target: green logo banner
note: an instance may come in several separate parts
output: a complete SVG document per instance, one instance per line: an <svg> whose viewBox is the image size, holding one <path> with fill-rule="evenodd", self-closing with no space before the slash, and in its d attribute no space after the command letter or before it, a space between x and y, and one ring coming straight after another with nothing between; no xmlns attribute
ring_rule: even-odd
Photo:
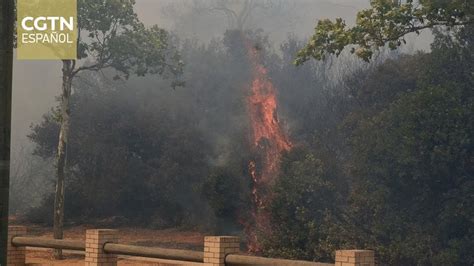
<svg viewBox="0 0 474 266"><path fill-rule="evenodd" d="M73 59L77 59L77 0L17 0L17 59L22 60L46 60Z"/></svg>

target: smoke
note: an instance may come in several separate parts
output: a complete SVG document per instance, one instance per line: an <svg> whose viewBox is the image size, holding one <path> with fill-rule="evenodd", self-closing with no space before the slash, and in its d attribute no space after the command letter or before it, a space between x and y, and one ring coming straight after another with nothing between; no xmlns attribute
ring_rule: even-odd
<svg viewBox="0 0 474 266"><path fill-rule="evenodd" d="M185 79L189 80L187 87L173 90L167 86L167 82L155 77L150 77L142 80L134 79L120 85L126 88L121 96L127 98L130 104L155 107L166 111L173 119L184 113L202 116L206 119L196 119L195 127L202 133L204 140L212 150L206 159L211 168L233 165L240 169L247 168L247 161L243 167L241 159L249 157L245 153L248 148L245 132L250 132L245 102L245 89L249 84L251 75L247 60L240 57L246 57L246 51L239 53L235 40L225 34L226 30L239 27L238 22L229 20L229 15L224 12L213 9L214 0L137 0L136 9L140 19L147 25L156 24L171 31L179 40L185 61ZM60 62L50 61L14 61L12 146L14 155L23 154L12 158L12 166L24 166L25 170L12 176L12 184L22 184L25 178L30 179L36 178L32 169L51 164L31 155L34 146L26 136L30 133L30 125L39 123L43 115L56 106L57 102L55 97L59 95L61 81ZM259 7L254 9L241 24L245 30L262 30L262 35L268 35L268 39L259 44L275 57L282 55L281 47L290 35L301 41L311 34L317 19L343 17L350 25L354 20L356 11L369 5L367 0L302 0L294 1L286 0L263 8ZM316 97L310 88L296 88L284 83L289 79L287 70L286 75L275 75L278 71L272 68L283 60L289 66L289 58L265 58L271 76L280 84L285 85L278 88L277 96L286 100L280 105L286 125L296 131L304 126L293 120L289 110L293 110L305 100ZM37 204L43 196L53 190L52 182L39 182L22 190L13 189L13 198L19 194L30 195L35 192L35 196L27 199L33 205ZM431 36L423 35L417 39L414 49L426 48ZM328 80L336 80L341 75L334 69L320 74ZM230 1L237 13L242 12L242 6L246 1ZM49 170L46 169L38 180L48 180ZM245 171L236 174L246 178L250 178ZM318 69L305 67L307 71L321 71ZM339 61L334 64L344 65L348 61ZM193 54L186 51L203 51L199 54ZM183 202L189 199L183 195Z"/></svg>

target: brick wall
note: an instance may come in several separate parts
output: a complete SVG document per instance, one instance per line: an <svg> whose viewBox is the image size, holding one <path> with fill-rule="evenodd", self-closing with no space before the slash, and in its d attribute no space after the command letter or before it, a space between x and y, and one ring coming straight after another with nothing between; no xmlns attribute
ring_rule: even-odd
<svg viewBox="0 0 474 266"><path fill-rule="evenodd" d="M108 254L104 253L103 249L104 243L117 243L118 241L117 230L101 229L86 230L86 239L85 243L86 249L85 266L113 266L117 265L117 256L112 254Z"/></svg>
<svg viewBox="0 0 474 266"><path fill-rule="evenodd" d="M239 253L240 249L240 240L238 237L226 236L206 236L204 244L204 263L209 266L225 266L225 255L233 253Z"/></svg>
<svg viewBox="0 0 474 266"><path fill-rule="evenodd" d="M375 266L375 262L374 251L368 250L338 250L337 252L336 250L335 266Z"/></svg>
<svg viewBox="0 0 474 266"><path fill-rule="evenodd" d="M21 266L25 265L26 253L26 248L24 247L14 247L11 242L12 238L16 236L26 235L27 231L27 228L23 226L9 226L8 228L8 232L7 255L7 266Z"/></svg>

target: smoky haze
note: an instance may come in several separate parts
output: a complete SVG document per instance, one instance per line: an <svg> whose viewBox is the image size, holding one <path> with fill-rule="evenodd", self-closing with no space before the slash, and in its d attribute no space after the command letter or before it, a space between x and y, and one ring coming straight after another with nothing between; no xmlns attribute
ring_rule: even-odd
<svg viewBox="0 0 474 266"><path fill-rule="evenodd" d="M64 229L66 236L77 236L86 228L116 228L130 235L122 238L131 244L202 250L203 235L239 235L249 254L269 257L333 263L340 249L371 249L380 265L473 265L474 227L474 164L474 89L474 9L464 1L427 0L415 7L411 2L355 0L82 0L81 18L90 18L83 35L88 58L62 73L61 67L72 62L40 61L14 61L13 118L10 203L15 222L34 226L35 233L59 236L61 207L64 207ZM357 28L337 34L322 22L313 33L317 20L341 17L350 26L354 25L357 11L366 9ZM408 23L411 30L439 25L380 47L379 37L396 35L406 30ZM347 47L340 52L338 46L347 42L363 42L380 49L369 50L365 45ZM69 124L61 115L67 102L70 109ZM310 59L298 66L294 64L296 55L298 63L309 55L323 60ZM64 179L64 191L55 195L55 183L60 189ZM114 30L116 18L126 23ZM141 23L163 27L144 29ZM63 77L65 94L59 99ZM328 33L328 43L318 45ZM129 26L139 31L130 35Z"/></svg>
<svg viewBox="0 0 474 266"><path fill-rule="evenodd" d="M39 61L21 61L15 60L14 64L13 95L13 115L12 136L13 148L30 145L25 137L28 133L30 125L38 121L44 113L56 105L55 97L58 96L61 83L60 70L61 64L57 62ZM247 28L262 28L269 36L271 41L278 48L279 44L291 33L303 39L311 34L317 19L342 17L350 25L354 22L356 11L369 6L369 1L363 0L334 0L330 1L316 0L298 0L296 1L283 1L283 9L274 11L277 14L268 14L272 11L257 10L249 20ZM209 42L212 38L221 37L223 33L228 27L225 16L217 12L213 13L197 12L193 9L193 1L187 0L178 1L174 0L137 0L136 11L143 22L148 25L156 24L175 33L181 38L196 38L203 42ZM417 49L427 49L432 39L428 32L419 37L412 37L408 45L413 45ZM204 0L199 2L211 2Z"/></svg>
<svg viewBox="0 0 474 266"><path fill-rule="evenodd" d="M34 161L46 169L47 176L37 177L34 190L39 193L32 201L32 205L41 198L40 194L52 188L51 164L47 163L35 156L30 155L34 146L26 136L31 132L30 126L41 121L42 116L57 105L56 97L59 95L61 83L60 62L46 61L16 61L14 62L12 142L14 158L12 163L17 169L18 175L28 175L27 171L33 171L18 160ZM342 17L351 25L354 21L357 10L367 7L370 1L358 0L354 1L342 0L325 1L321 0L299 0L297 1L274 1L280 3L266 8L255 8L245 22L244 28L252 30L261 29L269 37L270 48L279 53L280 45L291 35L302 40L311 35L317 19ZM135 9L142 21L147 25L152 25L156 24L172 32L181 40L192 39L200 43L208 43L213 40L221 38L226 30L232 27L223 13L205 8L215 1L165 0L137 0ZM431 38L430 33L425 33L418 37L412 36L405 49L410 52L420 49L428 49ZM165 93L164 97L179 102L180 98L173 91ZM215 134L217 146L230 141L221 135ZM217 158L210 159L217 165L228 155L224 152ZM221 147L216 149L225 150L225 145ZM292 127L292 122L288 121L288 126ZM240 4L236 1L237 9Z"/></svg>

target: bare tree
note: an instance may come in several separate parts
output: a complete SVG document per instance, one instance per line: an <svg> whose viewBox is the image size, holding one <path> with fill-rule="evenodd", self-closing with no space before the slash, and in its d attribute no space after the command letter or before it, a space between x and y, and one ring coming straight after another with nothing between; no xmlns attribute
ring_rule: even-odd
<svg viewBox="0 0 474 266"><path fill-rule="evenodd" d="M167 6L163 10L165 15L174 18L178 17L177 15L182 13L182 7L184 7L200 14L214 14L219 13L225 16L227 23L227 29L236 30L244 30L249 28L251 18L254 17L257 11L263 13L277 10L284 11L283 6L287 7L290 5L280 0L209 0L207 1L197 0L190 1L175 2Z"/></svg>

